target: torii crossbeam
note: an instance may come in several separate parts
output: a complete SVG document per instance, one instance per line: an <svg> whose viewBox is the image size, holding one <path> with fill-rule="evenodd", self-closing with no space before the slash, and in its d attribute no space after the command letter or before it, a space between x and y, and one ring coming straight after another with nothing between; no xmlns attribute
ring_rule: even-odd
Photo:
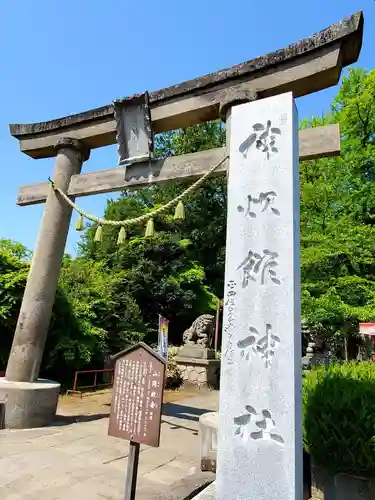
<svg viewBox="0 0 375 500"><path fill-rule="evenodd" d="M359 12L306 39L275 52L218 72L150 93L149 98L152 132L161 132L181 128L219 118L222 104L234 105L252 93L259 99L291 91L296 98L335 85L339 80L342 68L356 62L362 45L363 15ZM45 209L26 287L7 368L5 379L0 379L0 401L3 395L7 396L6 427L26 427L44 425L55 415L59 384L37 382L69 227L72 210L47 183L43 183L22 187L18 195L17 203L22 206L46 202ZM89 111L54 120L32 124L10 125L10 133L19 140L21 151L35 159L56 156L53 179L56 186L72 197L116 191L175 180L190 181L202 175L216 162L225 156L224 148L159 160L150 160L123 167L80 175L82 164L89 156L90 149L110 145L116 143L116 123L113 104ZM338 124L312 129L301 130L299 136L300 160L340 154L340 141ZM224 173L228 166L229 161L218 170L217 174Z"/></svg>

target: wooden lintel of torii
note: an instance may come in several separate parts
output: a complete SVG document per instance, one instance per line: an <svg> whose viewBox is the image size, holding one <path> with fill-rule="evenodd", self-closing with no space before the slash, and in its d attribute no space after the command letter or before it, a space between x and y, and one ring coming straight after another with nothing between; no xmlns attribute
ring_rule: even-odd
<svg viewBox="0 0 375 500"><path fill-rule="evenodd" d="M225 148L218 148L201 152L171 157L160 160L152 160L133 164L127 167L120 167L83 174L73 175L68 188L68 195L78 197L119 191L129 188L138 188L158 184L163 184L174 181L187 182L194 181L205 173L225 156ZM299 142L300 160L307 160L322 157L335 156L340 154L340 136L338 124L300 130L299 135ZM46 202L49 189L49 182L44 182L21 187L17 197L17 205L24 206L37 204ZM223 175L227 169L227 160L214 173L214 175Z"/></svg>
<svg viewBox="0 0 375 500"><path fill-rule="evenodd" d="M152 128L155 133L177 129L219 118L219 104L226 100L230 93L256 92L262 98L290 91L297 98L335 85L339 80L342 68L355 62L358 58L362 43L363 21L362 11L357 13L308 38L277 51L229 68L170 87L149 93ZM116 144L116 121L114 117L114 109L113 104L55 120L31 124L10 124L10 133L19 140L21 151L34 158L44 158L56 156L55 146L58 140L67 137L81 140L89 149Z"/></svg>

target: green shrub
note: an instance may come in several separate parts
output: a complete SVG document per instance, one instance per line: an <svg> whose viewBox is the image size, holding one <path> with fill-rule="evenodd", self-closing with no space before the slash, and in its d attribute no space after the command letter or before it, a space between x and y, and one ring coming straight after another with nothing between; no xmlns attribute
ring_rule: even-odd
<svg viewBox="0 0 375 500"><path fill-rule="evenodd" d="M174 390L180 388L183 383L183 379L181 373L181 371L177 365L174 361L168 361L166 369L166 379L165 388Z"/></svg>
<svg viewBox="0 0 375 500"><path fill-rule="evenodd" d="M168 358L169 360L173 360L179 353L181 349L181 347L179 346L175 346L172 345L168 346Z"/></svg>
<svg viewBox="0 0 375 500"><path fill-rule="evenodd" d="M340 364L334 364L326 368L319 366L309 372L304 372L303 383L303 431L304 447L310 454L315 464L324 467L332 473L345 473L370 477L375 476L375 364L371 362L351 362Z"/></svg>

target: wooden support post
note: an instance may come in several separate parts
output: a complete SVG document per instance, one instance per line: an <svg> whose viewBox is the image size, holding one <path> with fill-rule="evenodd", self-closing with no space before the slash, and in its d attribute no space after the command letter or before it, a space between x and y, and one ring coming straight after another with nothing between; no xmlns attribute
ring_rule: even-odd
<svg viewBox="0 0 375 500"><path fill-rule="evenodd" d="M57 284L72 212L72 208L50 187L43 217L23 298L6 372L6 380L16 382L35 382L38 377L55 296ZM66 192L68 188L72 175L80 173L82 164L88 157L88 152L81 142L75 139L64 138L59 140L56 147L58 149L53 177L56 186Z"/></svg>
<svg viewBox="0 0 375 500"><path fill-rule="evenodd" d="M124 500L135 500L138 468L139 456L140 448L140 444L130 441L129 446L129 450L126 479Z"/></svg>
<svg viewBox="0 0 375 500"><path fill-rule="evenodd" d="M75 374L73 388L73 392L76 392L77 382L78 373L76 372Z"/></svg>

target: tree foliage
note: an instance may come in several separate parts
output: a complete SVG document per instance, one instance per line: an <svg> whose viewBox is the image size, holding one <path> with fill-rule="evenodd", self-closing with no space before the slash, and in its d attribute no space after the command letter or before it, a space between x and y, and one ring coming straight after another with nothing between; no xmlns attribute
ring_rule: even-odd
<svg viewBox="0 0 375 500"><path fill-rule="evenodd" d="M21 244L13 242L9 240L0 240L0 367L5 366L12 340L13 335L17 320L18 313L28 272L28 264L21 260L28 255L26 249Z"/></svg>
<svg viewBox="0 0 375 500"><path fill-rule="evenodd" d="M375 173L374 154L375 112L375 71L367 72L361 69L351 69L343 81L329 114L311 125L318 125L320 121L340 123L342 156L305 162L301 166L301 267L303 306L303 313L309 323L343 350L343 338L349 341L350 354L355 356L355 344L359 321L372 321L375 317L374 244L375 189L373 181Z"/></svg>
<svg viewBox="0 0 375 500"><path fill-rule="evenodd" d="M155 218L156 236L151 242L143 237L145 227L134 227L128 233L127 243L119 247L117 243L118 228L104 227L103 243L99 246L94 240L95 226L88 227L81 243L80 252L82 258L102 262L111 274L126 270L123 285L139 306L147 332L146 341L156 342L158 314L166 316L169 320L172 341L181 342L182 333L198 315L216 311L216 295L222 296L225 237L226 190L224 179L213 179L192 195L185 203L187 218L183 223L174 221L173 214ZM184 190L187 187L176 183L161 187L157 186L122 193L119 199L108 203L105 212L105 217L113 220L122 220L146 213L163 204ZM213 122L174 133L165 134L157 138L157 151L159 156L187 153L200 149L207 149L223 145L224 132L220 123Z"/></svg>
<svg viewBox="0 0 375 500"><path fill-rule="evenodd" d="M125 245L117 246L117 229L105 226L103 244L94 242L95 227L90 225L83 231L78 258L65 257L60 279L43 365L48 374L61 378L78 368L102 366L106 356L141 338L150 343L156 343L158 313L170 319L171 342L180 342L183 331L200 314L213 312L216 307L216 297L223 298L227 197L225 176L211 178L185 201L186 219L183 223L174 221L173 214L155 218L157 236L151 241L144 238L144 226L130 229ZM302 311L304 320L343 351L344 344L354 356L358 322L375 320L374 242L375 238L375 167L374 163L375 133L375 71L367 72L361 69L351 69L343 81L328 114L302 122L301 127L312 127L330 123L340 123L342 156L303 162L300 167L301 193L301 253ZM30 255L22 245L10 241L0 240L0 366L5 364L17 318L21 298L28 270ZM161 157L183 154L223 146L226 131L219 122L211 122L182 130L160 134L156 139L156 154ZM181 193L186 186L175 183L123 192L119 198L109 201L104 212L105 218L121 220L147 213Z"/></svg>
<svg viewBox="0 0 375 500"><path fill-rule="evenodd" d="M145 331L138 306L132 297L127 295L123 287L124 273L108 273L103 263L85 260L78 258L74 260L65 257L60 277L58 290L49 331L43 364L44 370L49 374L58 375L61 381L67 374L71 377L74 371L88 366L96 368L101 367L106 357L111 353L116 352L133 343L143 339Z"/></svg>

